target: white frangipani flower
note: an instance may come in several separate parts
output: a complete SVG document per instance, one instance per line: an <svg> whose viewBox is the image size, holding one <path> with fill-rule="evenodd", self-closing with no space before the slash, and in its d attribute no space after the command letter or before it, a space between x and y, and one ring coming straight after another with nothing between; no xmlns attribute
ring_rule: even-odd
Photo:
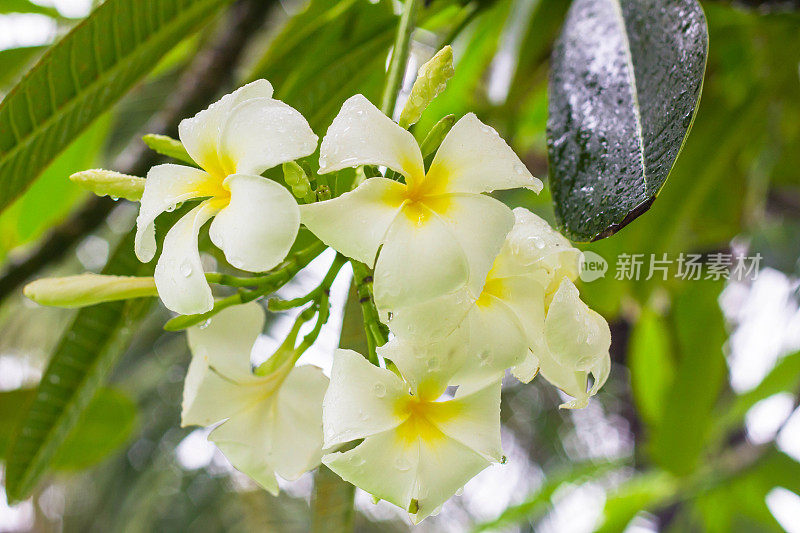
<svg viewBox="0 0 800 533"><path fill-rule="evenodd" d="M388 323L395 337L379 350L380 354L394 362L405 377L417 387L435 388L450 384L472 387L498 379L509 367L521 381L529 382L540 369L546 379L577 399L564 407L582 407L604 382L608 375L610 335L606 321L580 301L577 290L571 280L578 276L580 252L543 220L525 209L517 208L514 212L516 221L479 294L466 291L402 309ZM592 390L586 391L589 373L595 375Z"/></svg>
<svg viewBox="0 0 800 533"><path fill-rule="evenodd" d="M482 123L471 112L460 119L446 135L427 173L419 146L412 135L383 114L361 94L347 100L321 143L320 174L361 165L385 166L403 175L406 184L380 177L367 179L353 191L332 200L301 206L302 222L321 240L345 255L372 266L379 248L374 283L376 304L384 317L400 308L456 291L468 284L479 289L513 222L512 212L504 204L482 193L525 186L539 192L542 183L532 176L516 155L492 128Z"/></svg>
<svg viewBox="0 0 800 533"><path fill-rule="evenodd" d="M548 307L544 325L544 333L532 347L529 357L512 371L517 378L526 383L535 376L537 369L545 379L575 399L561 405L562 408L582 408L586 406L590 397L597 393L608 377L610 370L610 357L609 350L611 339L609 326L603 317L591 309L580 299L578 290L569 278L564 276ZM589 374L594 380L589 389Z"/></svg>
<svg viewBox="0 0 800 533"><path fill-rule="evenodd" d="M188 340L193 355L184 386L182 413L182 425L209 426L225 420L208 435L234 467L246 474L271 493L278 494L277 474L286 479L295 479L319 464L322 453L322 401L329 382L318 367L310 366L294 367L291 358L264 377L253 373L250 361L252 347L263 327L265 316L263 309L255 302L223 310L206 327L198 326L188 329Z"/></svg>
<svg viewBox="0 0 800 533"><path fill-rule="evenodd" d="M167 233L154 276L160 297L168 308L181 314L194 314L209 311L213 306L213 297L205 278L198 251L198 231L213 216L209 232L212 242L222 250L230 264L241 269L254 272L268 270L283 260L295 239L299 226L299 212L295 199L283 186L259 175L267 169L310 154L316 149L317 138L302 115L290 106L272 98L273 88L267 80L258 80L240 88L179 125L179 137L187 151L202 169L173 164L157 165L148 172L138 218L135 245L136 256L143 262L151 261L156 251L154 221L159 214L173 210L182 202L194 199L205 199L176 223Z"/></svg>
<svg viewBox="0 0 800 533"><path fill-rule="evenodd" d="M365 440L350 450L326 454L321 461L344 479L377 497L408 510L413 521L417 523L432 513L469 480L493 462L503 461L500 443L500 382L496 381L472 392L457 395L453 400L437 401L439 394L425 393L409 394L409 385L392 372L372 365L356 352L338 349L334 359L330 386L324 400L324 431L326 449L358 439Z"/></svg>

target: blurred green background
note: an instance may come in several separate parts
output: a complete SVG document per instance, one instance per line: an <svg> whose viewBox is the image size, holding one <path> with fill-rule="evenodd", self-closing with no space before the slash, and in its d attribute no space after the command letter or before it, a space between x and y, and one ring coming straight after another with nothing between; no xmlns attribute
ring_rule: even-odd
<svg viewBox="0 0 800 533"><path fill-rule="evenodd" d="M651 210L611 238L583 247L599 254L610 264L606 277L580 285L584 300L606 317L612 328L612 370L608 383L584 411L559 411L560 394L540 379L526 386L508 379L503 394L503 443L510 462L488 468L417 529L421 531L496 530L558 532L621 531L800 531L800 262L800 7L795 1L702 2L708 22L710 46L703 94L694 126L668 182ZM276 95L301 111L321 137L345 99L358 91L377 101L396 21L391 2L360 0L263 1L239 0L195 24L121 100L99 116L0 217L0 460L46 364L74 313L37 306L21 297L21 283L30 277L101 270L132 223L135 206L92 199L65 178L71 173L93 167L119 168L140 155L142 130L176 129L164 116L177 105L200 108L245 81L265 76L276 88ZM53 458L53 467L28 500L9 506L0 487L0 531L307 531L314 475L286 484L275 499L235 472L205 439L205 431L179 428L179 406L188 353L184 336L160 329L169 315L162 307L146 308L133 325L106 387L96 394ZM547 59L570 3L564 0L432 1L422 9L401 102L416 69L446 42L454 46L456 75L413 130L420 137L443 115L473 111L509 141L534 174L546 180ZM45 49L89 12L91 1L0 1L0 95L5 95ZM715 254L762 258L757 276L739 280L681 280L675 271L680 254L701 254L707 269ZM358 531L404 531L411 528L398 509L356 493ZM343 324L342 344L358 343L359 314L336 311L311 359L322 366L328 363ZM207 61L226 53L225 74L193 103L179 103L181 92ZM548 187L539 195L517 191L498 195L511 206L525 206L554 223ZM643 254L643 274L639 280L616 279L621 254ZM667 280L658 274L646 280L650 257L673 261ZM275 317L261 347L265 353L285 324ZM289 292L325 270L314 264ZM346 285L333 294L340 308L345 304Z"/></svg>

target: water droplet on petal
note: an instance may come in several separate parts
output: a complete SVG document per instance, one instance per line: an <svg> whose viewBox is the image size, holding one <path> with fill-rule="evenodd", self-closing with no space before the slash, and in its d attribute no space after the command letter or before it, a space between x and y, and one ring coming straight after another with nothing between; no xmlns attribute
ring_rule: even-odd
<svg viewBox="0 0 800 533"><path fill-rule="evenodd" d="M193 268L188 259L181 264L180 270L182 275L187 278L190 277L193 271Z"/></svg>
<svg viewBox="0 0 800 533"><path fill-rule="evenodd" d="M379 382L377 383L376 383L374 387L374 391L375 395L379 398L383 398L386 394L386 387L383 383Z"/></svg>
<svg viewBox="0 0 800 533"><path fill-rule="evenodd" d="M410 465L406 459L402 457L398 457L395 462L396 469L402 472L407 471L409 470L411 466Z"/></svg>

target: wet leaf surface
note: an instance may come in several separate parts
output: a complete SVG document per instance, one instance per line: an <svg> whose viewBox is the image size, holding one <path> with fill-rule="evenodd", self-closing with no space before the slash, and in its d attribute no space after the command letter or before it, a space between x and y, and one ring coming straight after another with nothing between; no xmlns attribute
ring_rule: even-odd
<svg viewBox="0 0 800 533"><path fill-rule="evenodd" d="M557 216L565 231L572 239L582 241L596 240L613 234L647 210L666 181L692 124L702 88L708 45L707 29L704 14L696 0L576 0L572 5L552 55L549 96L548 143L551 185Z"/></svg>

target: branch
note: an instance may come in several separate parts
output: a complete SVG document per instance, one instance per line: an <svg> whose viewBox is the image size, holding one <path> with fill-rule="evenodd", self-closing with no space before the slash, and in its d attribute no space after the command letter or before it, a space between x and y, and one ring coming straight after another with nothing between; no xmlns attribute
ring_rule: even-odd
<svg viewBox="0 0 800 533"><path fill-rule="evenodd" d="M209 46L198 54L182 77L176 90L168 100L163 110L146 125L145 132L152 133L173 134L182 118L193 115L205 107L233 78L234 67L239 61L246 45L265 20L267 12L274 2L262 0L239 0L230 10ZM48 265L59 260L87 234L98 228L117 203L107 197L94 197L88 200L62 223L50 231L33 250L17 261L11 261L0 278L0 303L6 297ZM158 161L158 155L148 149L143 142L133 142L114 162L113 167L126 174L143 175Z"/></svg>

